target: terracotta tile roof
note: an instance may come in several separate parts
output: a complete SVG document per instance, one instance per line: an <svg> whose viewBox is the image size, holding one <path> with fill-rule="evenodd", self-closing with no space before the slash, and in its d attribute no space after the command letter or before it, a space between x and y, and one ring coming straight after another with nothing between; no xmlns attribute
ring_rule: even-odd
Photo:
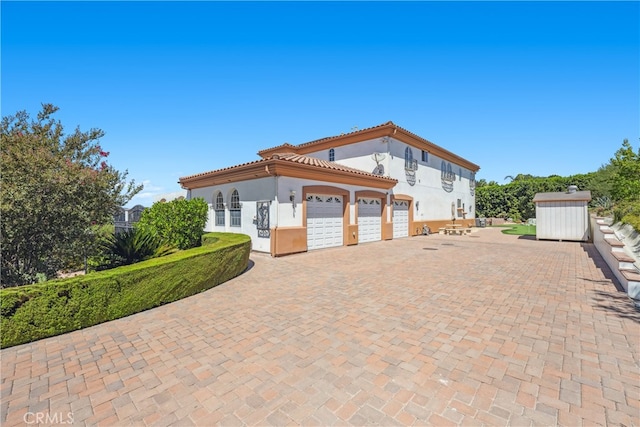
<svg viewBox="0 0 640 427"><path fill-rule="evenodd" d="M232 166L214 170L195 174L182 177L179 178L179 181L192 179L209 175L226 171L229 171L252 165L261 163L265 163L267 161L264 159L260 159L258 160L244 163L237 165Z"/></svg>
<svg viewBox="0 0 640 427"><path fill-rule="evenodd" d="M262 152L279 149L288 150L295 150L296 146L290 144L286 142L285 143L271 148L265 149L259 151L258 154Z"/></svg>
<svg viewBox="0 0 640 427"><path fill-rule="evenodd" d="M356 130L348 133L343 133L339 135L330 136L297 145L292 145L287 143L258 151L259 156L261 153L268 152L282 148L292 149L296 149L332 139L340 138L345 136L352 135L360 133L387 126L393 126L398 127L392 121L388 121L388 122L378 125L363 129Z"/></svg>
<svg viewBox="0 0 640 427"><path fill-rule="evenodd" d="M378 128L389 126L397 127L403 129L396 125L392 121L388 121L388 122L378 125L367 128L356 130L351 132L338 135L331 136L300 144L296 147L303 147L315 144L319 142L325 141L338 138L344 137L344 136L356 134L372 130Z"/></svg>
<svg viewBox="0 0 640 427"><path fill-rule="evenodd" d="M393 181L397 181L391 178L373 174L362 170L350 167L336 163L312 157L310 157L293 153L278 153L271 156L271 159L278 160L284 160L289 162L313 166L328 169L347 172L378 178L385 178Z"/></svg>
<svg viewBox="0 0 640 427"><path fill-rule="evenodd" d="M337 163L293 153L279 153L273 155L267 159L262 159L233 166L192 175L179 178L179 182L185 180L191 180L199 177L203 177L232 171L260 164L268 164L278 160L325 169L346 172L378 179L385 179L394 182L398 182L394 178L379 176L362 170L342 165Z"/></svg>
<svg viewBox="0 0 640 427"><path fill-rule="evenodd" d="M355 141L369 139L374 135L381 135L393 136L413 146L433 153L438 156L474 171L480 170L479 166L440 146L404 128L397 125L391 121L386 122L372 127L356 130L352 132L326 137L297 145L293 145L286 143L282 145L262 150L258 152L259 156L266 158L275 153L282 152L291 152L305 154L312 152L316 146L321 147L325 147L335 141L336 144L341 145L341 142L349 143ZM407 140L407 138L413 140L413 143Z"/></svg>

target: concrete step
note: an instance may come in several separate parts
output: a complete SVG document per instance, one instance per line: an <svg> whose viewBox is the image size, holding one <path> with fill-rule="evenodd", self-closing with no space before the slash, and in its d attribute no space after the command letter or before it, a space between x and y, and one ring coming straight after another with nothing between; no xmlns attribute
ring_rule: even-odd
<svg viewBox="0 0 640 427"><path fill-rule="evenodd" d="M609 245L613 248L617 248L621 247L624 248L625 246L625 244L616 239L605 239Z"/></svg>
<svg viewBox="0 0 640 427"><path fill-rule="evenodd" d="M627 293L629 297L633 299L636 306L640 306L640 272L635 268L631 269L625 269L621 270L622 275L627 281Z"/></svg>
<svg viewBox="0 0 640 427"><path fill-rule="evenodd" d="M611 251L620 251L624 252L624 250L625 244L617 239L618 238L604 238L605 242L611 246Z"/></svg>
<svg viewBox="0 0 640 427"><path fill-rule="evenodd" d="M623 251L612 251L612 254L618 263L618 270L631 270L635 269L634 262L635 264L635 259L631 257Z"/></svg>

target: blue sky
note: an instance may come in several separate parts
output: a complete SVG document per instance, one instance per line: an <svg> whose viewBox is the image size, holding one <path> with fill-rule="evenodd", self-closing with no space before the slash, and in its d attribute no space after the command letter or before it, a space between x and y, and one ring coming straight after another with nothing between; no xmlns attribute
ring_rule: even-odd
<svg viewBox="0 0 640 427"><path fill-rule="evenodd" d="M44 101L61 107L58 117L70 133L75 127L104 129L103 148L111 153L110 162L147 188L129 204L150 205L155 194L177 191L179 177L255 160L257 151L286 142L297 144L391 121L481 166L477 178L505 183L505 176L521 173L543 176L588 173L607 163L626 137L637 150L640 134L640 2L69 2L1 2L2 116L26 109L34 117Z"/></svg>

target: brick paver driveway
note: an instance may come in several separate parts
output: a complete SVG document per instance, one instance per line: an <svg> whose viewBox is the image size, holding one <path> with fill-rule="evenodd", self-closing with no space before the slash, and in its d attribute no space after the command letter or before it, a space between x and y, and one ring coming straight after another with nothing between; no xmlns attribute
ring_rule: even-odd
<svg viewBox="0 0 640 427"><path fill-rule="evenodd" d="M502 235L497 229L482 229L470 236L428 236L325 250L275 259L255 253L253 267L244 275L200 295L150 311L88 329L2 351L2 424L8 426L73 420L74 424L135 425L488 425L640 425L640 318L623 293L617 292L592 245L568 242L547 242Z"/></svg>

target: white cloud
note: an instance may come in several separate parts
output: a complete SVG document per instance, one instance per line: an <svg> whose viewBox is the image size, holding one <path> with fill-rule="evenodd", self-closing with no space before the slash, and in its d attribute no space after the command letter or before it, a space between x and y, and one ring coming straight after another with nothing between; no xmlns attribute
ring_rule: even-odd
<svg viewBox="0 0 640 427"><path fill-rule="evenodd" d="M186 197L187 191L179 188L173 188L169 190L163 186L153 184L150 180L144 180L142 183L144 187L142 191L136 195L127 203L126 207L129 208L139 204L146 207L150 207L155 202L163 198L171 200L181 196Z"/></svg>

